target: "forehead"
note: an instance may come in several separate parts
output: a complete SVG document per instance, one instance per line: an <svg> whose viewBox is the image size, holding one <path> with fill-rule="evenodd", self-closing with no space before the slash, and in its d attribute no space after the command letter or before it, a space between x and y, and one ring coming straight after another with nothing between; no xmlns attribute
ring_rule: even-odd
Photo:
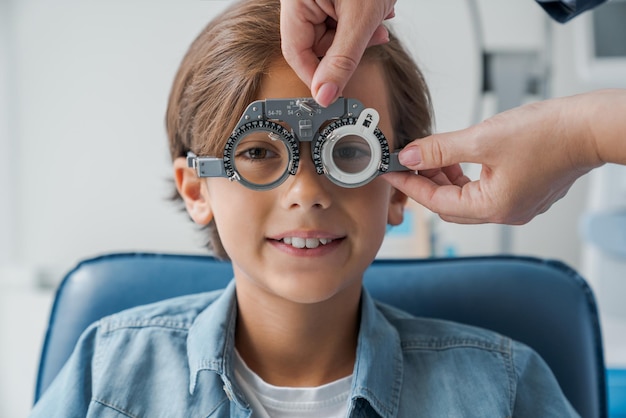
<svg viewBox="0 0 626 418"><path fill-rule="evenodd" d="M379 127L389 141L393 140L393 129L391 129L391 119L387 87L386 82L381 65L374 61L363 61L359 66L348 83L343 92L344 97L357 99L362 102L364 106L376 109L381 116ZM311 93L308 87L304 84L282 58L272 64L262 79L261 85L256 100L271 98L311 97Z"/></svg>

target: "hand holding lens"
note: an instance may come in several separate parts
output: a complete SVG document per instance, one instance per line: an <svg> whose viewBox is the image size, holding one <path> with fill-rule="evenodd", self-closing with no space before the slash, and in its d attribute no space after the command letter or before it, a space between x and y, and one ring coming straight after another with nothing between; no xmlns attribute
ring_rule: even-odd
<svg viewBox="0 0 626 418"><path fill-rule="evenodd" d="M296 175L300 157L300 142L310 142L312 157L317 173L326 175L332 182L342 187L353 188L366 184L378 176L387 172L409 170L398 162L397 153L391 153L386 138L378 128L379 114L375 109L365 108L358 100L341 98L327 108L320 107L312 98L296 98L292 99L269 99L252 102L247 108L227 141L222 158L197 156L190 152L187 158L188 166L196 169L199 177L226 177L254 190L269 190L283 183L290 175Z"/></svg>

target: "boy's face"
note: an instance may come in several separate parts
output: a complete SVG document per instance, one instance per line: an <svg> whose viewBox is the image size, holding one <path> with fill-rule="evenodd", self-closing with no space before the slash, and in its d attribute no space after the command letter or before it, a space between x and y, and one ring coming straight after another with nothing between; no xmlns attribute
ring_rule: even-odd
<svg viewBox="0 0 626 418"><path fill-rule="evenodd" d="M298 303L313 303L327 300L344 291L360 290L362 274L374 258L383 240L387 223L396 225L401 222L406 197L394 189L384 180L377 178L364 186L350 189L337 186L325 177L316 173L311 157L309 143L300 143L301 158L298 172L279 186L269 191L253 191L236 182L223 178L202 179L192 210L186 197L188 210L196 222L204 225L214 218L224 247L232 261L239 293L243 288L262 292ZM360 100L365 106L375 108L380 114L379 127L394 150L394 141L385 83L381 69L375 63L362 63L344 91L344 96ZM310 96L309 90L283 61L279 61L272 66L270 71L264 78L257 99L305 97Z"/></svg>

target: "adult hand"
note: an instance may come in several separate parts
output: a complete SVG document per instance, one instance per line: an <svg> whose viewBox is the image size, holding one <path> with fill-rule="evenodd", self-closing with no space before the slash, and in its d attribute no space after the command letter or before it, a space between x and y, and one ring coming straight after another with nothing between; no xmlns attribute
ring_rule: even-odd
<svg viewBox="0 0 626 418"><path fill-rule="evenodd" d="M410 172L390 173L382 176L394 186L447 221L466 224L483 223L523 224L549 209L552 204L564 196L575 181L586 172L607 162L626 164L626 89L601 91L535 103L510 110L464 130L434 135L412 142L400 154L400 162L412 170L420 170L417 176ZM472 181L465 176L459 165L464 161L483 165L479 179Z"/></svg>
<svg viewBox="0 0 626 418"><path fill-rule="evenodd" d="M320 105L327 106L337 99L358 65L367 46L382 44L388 41L388 32L382 24L383 20L393 18L395 0L281 0L281 38L283 55L288 63L298 75L311 89L312 95Z"/></svg>

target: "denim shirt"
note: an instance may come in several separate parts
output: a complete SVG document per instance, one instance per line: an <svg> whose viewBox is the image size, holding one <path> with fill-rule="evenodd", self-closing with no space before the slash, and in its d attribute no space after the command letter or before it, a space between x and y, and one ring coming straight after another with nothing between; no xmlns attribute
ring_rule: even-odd
<svg viewBox="0 0 626 418"><path fill-rule="evenodd" d="M32 417L59 418L86 417L112 418L199 417L250 417L252 412L234 377L234 337L237 308L234 281L225 290L176 298L128 310L105 318L92 325L84 332L68 362L32 411ZM578 416L565 398L551 372L539 356L526 346L493 332L446 321L417 318L391 307L377 303L363 290L361 302L361 319L349 406L347 417L522 417L537 418Z"/></svg>

